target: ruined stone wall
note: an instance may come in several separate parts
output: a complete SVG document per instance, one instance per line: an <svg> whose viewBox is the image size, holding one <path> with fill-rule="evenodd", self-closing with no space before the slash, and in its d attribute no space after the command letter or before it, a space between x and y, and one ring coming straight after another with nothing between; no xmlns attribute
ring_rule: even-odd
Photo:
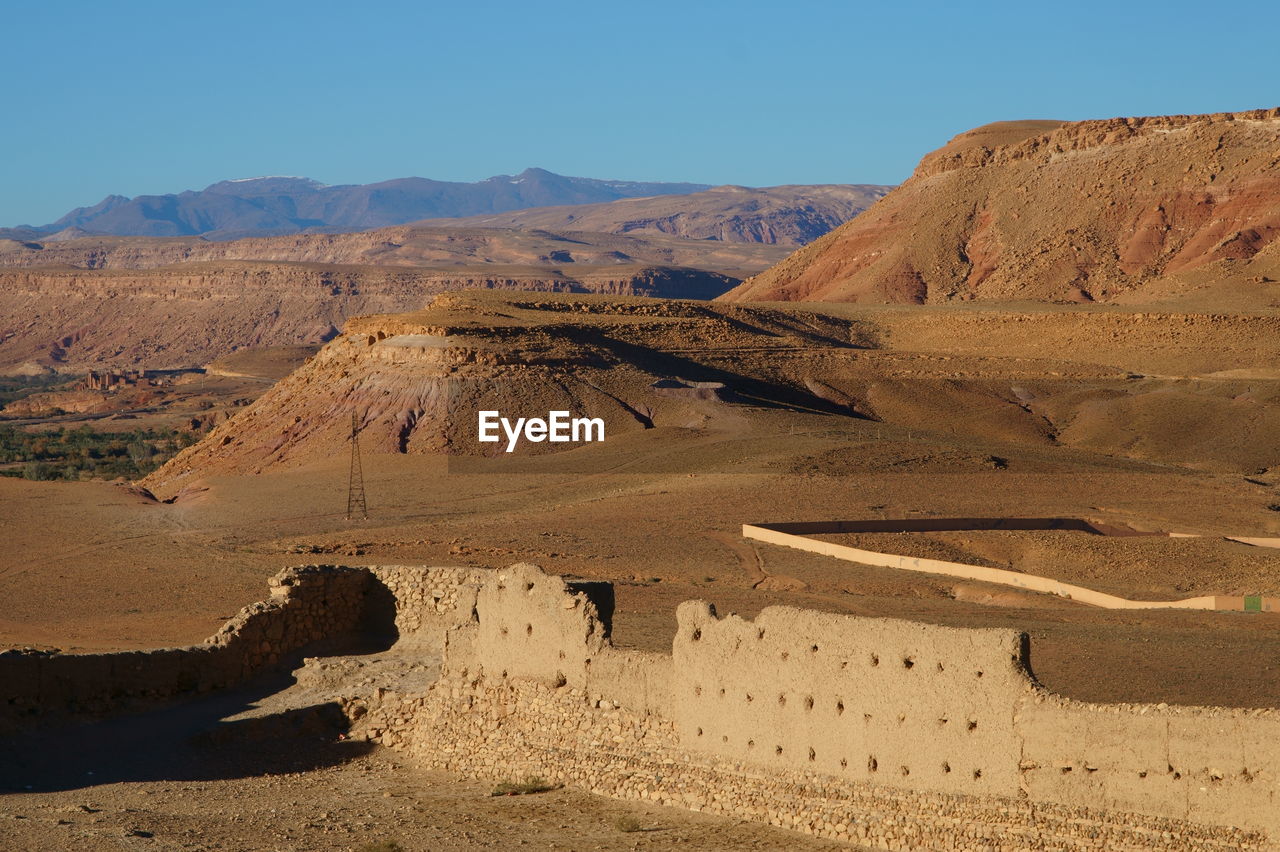
<svg viewBox="0 0 1280 852"><path fill-rule="evenodd" d="M1036 685L1025 668L1025 637L1012 631L963 629L771 607L749 622L696 601L680 605L672 655L616 650L608 640L611 597L600 584L573 583L522 564L501 570L399 566L289 569L274 579L272 600L249 607L202 646L145 653L76 656L0 655L0 721L28 720L46 708L59 713L104 713L238 683L294 652L393 625L409 655L441 656L441 678L411 694L382 686L343 698L354 736L405 750L424 765L494 781L538 776L601 794L707 811L885 849L1011 849L1276 850L1279 833L1280 714L1270 711L1085 704L1053 696Z"/></svg>
<svg viewBox="0 0 1280 852"><path fill-rule="evenodd" d="M683 747L674 722L638 711L574 688L529 678L491 678L464 671L450 671L426 694L391 696L364 717L354 733L403 750L424 766L490 781L524 781L535 778L621 799L639 800L769 824L814 835L882 849L995 850L1049 849L1162 850L1262 850L1271 848L1262 833L1083 806L1039 803L1012 796L975 796L916 790L852 780L824 772L762 767Z"/></svg>
<svg viewBox="0 0 1280 852"><path fill-rule="evenodd" d="M175 699L238 685L304 649L324 647L355 636L364 611L369 575L365 570L324 566L288 568L270 580L271 598L246 607L200 646L149 651L72 655L12 651L0 653L0 733L69 717L98 716L141 709Z"/></svg>
<svg viewBox="0 0 1280 852"><path fill-rule="evenodd" d="M365 621L373 631L386 628L387 624L377 624L378 619L390 619L395 633L401 641L410 640L438 648L443 648L445 634L450 628L469 623L472 619L478 590L492 570L458 567L398 566L371 566L367 569L373 576L375 583L370 590L369 612Z"/></svg>
<svg viewBox="0 0 1280 852"><path fill-rule="evenodd" d="M1032 801L1081 802L1112 808L1162 814L1202 822L1266 829L1274 839L1280 836L1280 715L1273 710L1183 707L1163 705L1103 705L1075 702L1039 691L1020 701L1013 722L1022 750L1020 766L1023 789Z"/></svg>
<svg viewBox="0 0 1280 852"><path fill-rule="evenodd" d="M1025 637L1013 631L962 629L772 607L752 620L721 618L703 601L682 604L671 657L613 649L590 599L530 565L491 574L477 591L473 620L459 619L444 642L443 679L417 696L388 694L360 708L356 734L409 751L426 765L498 781L533 775L617 797L646 799L774 824L882 848L1264 849L1279 832L1275 771L1280 765L1280 721L1269 711L1088 705L1051 696L1036 685L1025 667Z"/></svg>
<svg viewBox="0 0 1280 852"><path fill-rule="evenodd" d="M1023 666L1021 635L1013 631L956 629L888 619L866 619L780 607L767 608L752 622L732 615L718 620L709 604L693 601L680 605L673 654L674 721L683 747L765 766L825 772L836 776L904 788L1013 796L1018 792L1020 746L1013 727L1013 706L1031 687Z"/></svg>

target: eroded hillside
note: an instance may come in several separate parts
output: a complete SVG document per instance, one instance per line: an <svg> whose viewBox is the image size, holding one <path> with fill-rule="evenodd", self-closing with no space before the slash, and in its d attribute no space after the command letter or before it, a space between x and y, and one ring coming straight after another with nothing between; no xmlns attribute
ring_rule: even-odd
<svg viewBox="0 0 1280 852"><path fill-rule="evenodd" d="M1280 355L1280 317L1137 312L1094 307L1052 310L825 307L821 312L692 302L570 295L469 292L442 294L423 312L357 318L309 362L148 479L153 490L169 494L210 474L251 473L311 463L344 452L354 413L364 449L376 453L442 454L466 458L501 456L502 447L476 442L478 410L497 410L513 416L539 416L556 409L605 420L609 442L586 468L610 463L608 455L650 429L676 442L707 430L745 435L775 430L779 411L821 415L836 429L871 423L920 431L948 449L902 460L894 448L853 456L834 451L795 470L840 474L886 466L886 470L987 467L1030 452L1017 466L1112 465L1117 458L1251 474L1280 463L1280 392L1273 364ZM741 462L769 467L775 451L758 445L739 454ZM519 452L547 453L572 448L533 443ZM723 384L723 392L696 383Z"/></svg>
<svg viewBox="0 0 1280 852"><path fill-rule="evenodd" d="M932 303L955 301L1028 299L1075 302L1130 302L1189 298L1237 306L1270 306L1280 298L1280 108L1239 113L1063 122L1005 122L966 132L923 159L911 178L869 211L728 293L724 299Z"/></svg>

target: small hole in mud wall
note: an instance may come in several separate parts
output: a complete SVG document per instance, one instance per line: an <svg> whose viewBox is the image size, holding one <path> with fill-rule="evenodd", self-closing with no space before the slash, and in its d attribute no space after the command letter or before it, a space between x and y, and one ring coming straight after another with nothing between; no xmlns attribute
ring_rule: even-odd
<svg viewBox="0 0 1280 852"><path fill-rule="evenodd" d="M976 677L978 678L982 678L985 672L981 671L977 671L976 673Z"/></svg>
<svg viewBox="0 0 1280 852"><path fill-rule="evenodd" d="M721 687L718 691L718 693L719 697L724 698L726 694L726 689Z"/></svg>
<svg viewBox="0 0 1280 852"><path fill-rule="evenodd" d="M808 759L812 762L816 760L816 754L815 750L811 747L808 751Z"/></svg>
<svg viewBox="0 0 1280 852"><path fill-rule="evenodd" d="M941 766L943 773L946 774L951 772L951 765L947 762L943 762Z"/></svg>
<svg viewBox="0 0 1280 852"><path fill-rule="evenodd" d="M727 744L729 741L729 737L726 735L722 735L722 743L723 743Z"/></svg>
<svg viewBox="0 0 1280 852"><path fill-rule="evenodd" d="M848 769L848 761L845 757L840 760L840 765L841 769Z"/></svg>
<svg viewBox="0 0 1280 852"><path fill-rule="evenodd" d="M533 626L530 624L526 624L526 636L532 636L533 630Z"/></svg>
<svg viewBox="0 0 1280 852"><path fill-rule="evenodd" d="M702 689L700 685L695 685L693 688L693 692L695 696L700 696L702 692Z"/></svg>
<svg viewBox="0 0 1280 852"><path fill-rule="evenodd" d="M817 644L813 644L810 648L810 652L815 654L819 651L819 647Z"/></svg>
<svg viewBox="0 0 1280 852"><path fill-rule="evenodd" d="M845 708L845 706L842 700L837 700L836 709L837 715L843 715Z"/></svg>
<svg viewBox="0 0 1280 852"><path fill-rule="evenodd" d="M973 778L976 780L981 779L982 775L982 769L975 769L973 772Z"/></svg>
<svg viewBox="0 0 1280 852"><path fill-rule="evenodd" d="M783 748L780 744L775 747L775 755L780 757L783 753Z"/></svg>
<svg viewBox="0 0 1280 852"><path fill-rule="evenodd" d="M867 764L868 771L873 773L877 771L878 767L878 762L874 756L869 756Z"/></svg>
<svg viewBox="0 0 1280 852"><path fill-rule="evenodd" d="M907 669L911 669L915 664L914 658L909 656L903 658L903 666Z"/></svg>
<svg viewBox="0 0 1280 852"><path fill-rule="evenodd" d="M978 726L978 722L974 720L969 720L967 727L968 731L973 732Z"/></svg>
<svg viewBox="0 0 1280 852"><path fill-rule="evenodd" d="M700 629L696 628L692 631L691 637L692 641L698 641L701 639L702 633Z"/></svg>
<svg viewBox="0 0 1280 852"><path fill-rule="evenodd" d="M762 628L757 630L757 640L763 640L766 631Z"/></svg>
<svg viewBox="0 0 1280 852"><path fill-rule="evenodd" d="M905 777L910 775L910 771L908 767L904 765L900 767L901 775Z"/></svg>
<svg viewBox="0 0 1280 852"><path fill-rule="evenodd" d="M751 739L747 741L747 745L748 749L753 749L755 745L754 741L755 740Z"/></svg>
<svg viewBox="0 0 1280 852"><path fill-rule="evenodd" d="M785 694L779 694L778 698L778 702L779 706L785 706L787 700Z"/></svg>
<svg viewBox="0 0 1280 852"><path fill-rule="evenodd" d="M811 696L807 696L805 700L805 706L806 710L812 710L814 705L814 698Z"/></svg>
<svg viewBox="0 0 1280 852"><path fill-rule="evenodd" d="M944 672L945 668L943 663L939 662L938 664L937 662L937 671L940 672Z"/></svg>
<svg viewBox="0 0 1280 852"><path fill-rule="evenodd" d="M700 726L696 730L696 736L700 737L703 736L703 730Z"/></svg>
<svg viewBox="0 0 1280 852"><path fill-rule="evenodd" d="M880 662L878 655L874 654L871 654L870 659L870 665L873 667L877 667Z"/></svg>
<svg viewBox="0 0 1280 852"><path fill-rule="evenodd" d="M750 703L754 700L752 695L748 692L745 696L745 698L746 702Z"/></svg>

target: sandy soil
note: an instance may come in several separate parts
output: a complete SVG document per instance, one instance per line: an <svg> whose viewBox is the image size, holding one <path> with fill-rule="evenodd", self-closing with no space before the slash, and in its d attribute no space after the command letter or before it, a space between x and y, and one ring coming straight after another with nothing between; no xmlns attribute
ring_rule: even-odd
<svg viewBox="0 0 1280 852"><path fill-rule="evenodd" d="M526 796L491 797L492 786L459 780L442 773L426 772L399 763L394 755L378 750L328 767L266 775L250 769L209 780L126 779L56 792L0 795L0 849L51 852L91 850L235 850L323 850L327 852L359 850L368 844L396 841L406 852L521 848L553 850L780 849L851 849L849 845L824 842L766 826L705 816L687 811L612 800L566 789ZM635 820L640 830L624 830L627 818Z"/></svg>

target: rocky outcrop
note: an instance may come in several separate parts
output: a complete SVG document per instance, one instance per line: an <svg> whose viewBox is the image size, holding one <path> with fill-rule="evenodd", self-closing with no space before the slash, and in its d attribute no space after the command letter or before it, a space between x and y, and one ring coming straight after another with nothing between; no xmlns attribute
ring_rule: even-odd
<svg viewBox="0 0 1280 852"><path fill-rule="evenodd" d="M723 296L726 300L802 300L928 303L971 300L1128 301L1179 297L1207 288L1248 304L1267 305L1278 295L1270 285L1280 278L1280 205L1280 108L1247 112L1075 122L1004 122L965 133L923 159L912 178L867 212Z"/></svg>

